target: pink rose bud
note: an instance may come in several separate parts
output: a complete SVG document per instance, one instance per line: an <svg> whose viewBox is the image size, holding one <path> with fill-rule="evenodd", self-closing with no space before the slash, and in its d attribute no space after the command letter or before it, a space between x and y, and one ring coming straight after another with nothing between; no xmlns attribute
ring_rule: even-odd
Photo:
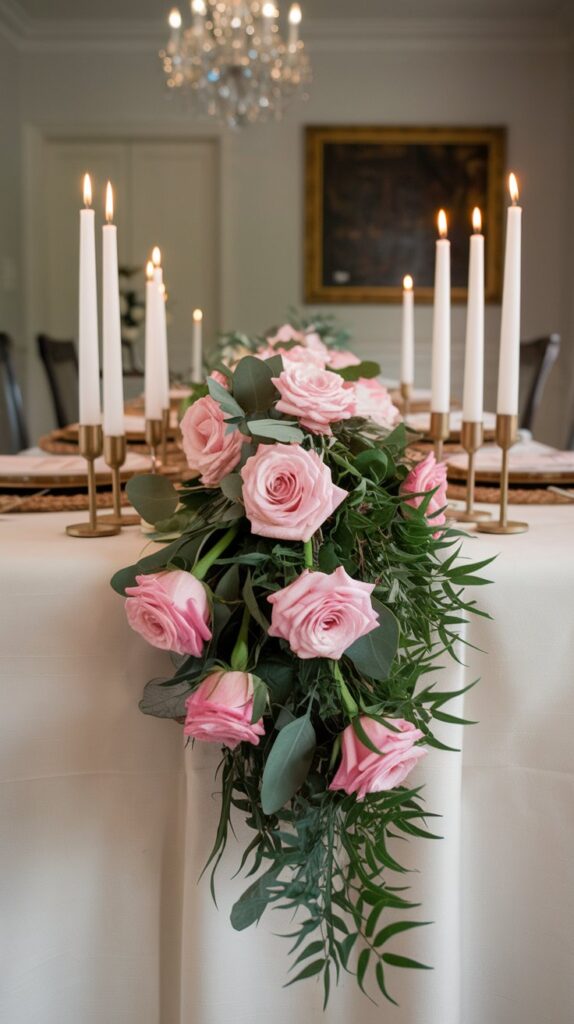
<svg viewBox="0 0 574 1024"><path fill-rule="evenodd" d="M286 349L280 346L273 348L266 348L256 353L256 357L265 360L277 355L281 356L283 362L284 370L290 366L295 365L313 366L319 368L324 369L327 357L322 351L306 348L301 345L297 345L290 349Z"/></svg>
<svg viewBox="0 0 574 1024"><path fill-rule="evenodd" d="M128 622L133 629L140 634L153 646L180 654L189 654L197 657L201 656L205 642L211 639L211 632L209 628L210 610L206 591L202 583L187 571L175 570L136 576L137 586L126 588L127 599L125 605Z"/></svg>
<svg viewBox="0 0 574 1024"><path fill-rule="evenodd" d="M330 424L350 418L353 414L355 402L354 391L338 374L317 367L290 364L273 382L281 396L275 407L287 415L296 417L302 425L315 434L332 434Z"/></svg>
<svg viewBox="0 0 574 1024"><path fill-rule="evenodd" d="M262 536L303 542L309 540L347 496L348 492L334 484L330 471L315 451L307 451L297 445L276 444L270 445L260 444L255 455L248 459L241 471L243 483L243 499L247 516L250 521L252 533Z"/></svg>
<svg viewBox="0 0 574 1024"><path fill-rule="evenodd" d="M355 415L371 420L384 428L391 429L400 421L400 411L393 403L387 388L376 379L360 378L355 384Z"/></svg>
<svg viewBox="0 0 574 1024"><path fill-rule="evenodd" d="M334 349L329 352L328 363L329 367L334 370L344 369L351 366L359 365L361 361L355 354L348 350L340 350Z"/></svg>
<svg viewBox="0 0 574 1024"><path fill-rule="evenodd" d="M301 343L304 341L305 335L300 331L296 329L290 324L284 324L278 328L274 335L267 336L268 345L273 347L281 343L286 343L296 341Z"/></svg>
<svg viewBox="0 0 574 1024"><path fill-rule="evenodd" d="M339 567L331 574L306 570L292 583L282 590L271 595L268 599L273 606L271 626L268 635L285 639L293 652L301 659L320 658L340 659L347 648L378 625L378 616L372 606L371 595L375 585L358 581L349 576L343 567Z"/></svg>
<svg viewBox="0 0 574 1024"><path fill-rule="evenodd" d="M227 390L230 391L230 381L228 377L222 372L216 369L209 374L210 378L214 380Z"/></svg>
<svg viewBox="0 0 574 1024"><path fill-rule="evenodd" d="M199 740L219 743L233 749L241 742L248 742L254 745L259 745L259 737L265 733L262 719L252 725L254 688L252 676L247 672L219 670L206 677L186 701L186 719L184 727L184 734Z"/></svg>
<svg viewBox="0 0 574 1024"><path fill-rule="evenodd" d="M211 396L204 396L187 409L181 422L182 442L187 461L190 468L200 473L201 482L208 487L217 486L221 479L233 470L240 460L242 445L250 440L236 430L229 430L221 408Z"/></svg>
<svg viewBox="0 0 574 1024"><path fill-rule="evenodd" d="M303 344L310 350L321 353L328 361L329 358L329 350L322 340L318 332L310 329L305 333Z"/></svg>
<svg viewBox="0 0 574 1024"><path fill-rule="evenodd" d="M406 720L392 719L393 726L400 731L395 732L369 717L361 716L360 724L371 741L382 753L378 754L363 745L351 724L342 733L342 757L338 770L329 787L332 790L343 790L349 794L356 793L359 801L363 800L366 794L390 790L402 784L419 759L425 756L427 751L414 744L424 736L422 732Z"/></svg>
<svg viewBox="0 0 574 1024"><path fill-rule="evenodd" d="M407 498L406 503L414 507L418 507L424 499L425 493L437 489L430 501L426 513L426 517L430 525L440 526L446 522L445 507L447 503L447 471L445 463L437 463L433 451L412 469L401 485L400 490L402 495L416 494L417 497ZM436 536L441 531L437 531Z"/></svg>

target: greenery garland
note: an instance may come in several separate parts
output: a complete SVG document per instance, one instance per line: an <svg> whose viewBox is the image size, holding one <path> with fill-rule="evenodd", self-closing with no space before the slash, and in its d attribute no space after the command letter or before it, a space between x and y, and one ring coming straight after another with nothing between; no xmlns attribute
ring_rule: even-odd
<svg viewBox="0 0 574 1024"><path fill-rule="evenodd" d="M229 838L232 812L240 812L253 834L239 863L251 880L230 914L233 927L240 930L258 922L267 908L286 908L294 914L291 934L292 982L321 975L326 1006L332 982L344 971L354 974L363 992L370 977L388 1000L387 967L424 968L420 963L392 951L393 936L426 923L412 918L413 906L404 887L405 868L397 861L391 837L434 838L420 788L404 784L364 795L330 788L340 763L342 734L349 728L367 751L382 756L369 734L372 722L395 734L401 721L421 731L419 746L449 750L433 733L434 722L461 724L463 720L445 712L446 703L462 693L442 692L434 679L445 653L455 657L460 631L469 614L481 614L464 589L486 582L479 574L487 561L471 564L460 557L460 534L437 524L443 517L431 512L435 488L414 496L404 491L411 464L405 453L409 436L403 423L390 432L356 416L332 423L332 435L312 433L278 410L277 380L284 367L279 355L265 361L247 356L231 371L220 365L227 384L208 379L209 394L226 420L226 434L239 431L245 438L236 467L213 488L191 483L176 489L162 476L136 477L129 483L130 500L166 545L114 576L112 586L124 596L147 574L182 571L203 582L209 601L211 637L199 655L174 655L174 677L148 682L140 706L143 713L185 722L191 698L205 678L220 670L250 673L252 689L251 724L261 723L261 739L223 748L221 766L221 815L210 859L211 884ZM334 485L348 494L307 543L255 534L243 503L243 468L261 447L287 444L317 454L329 471ZM307 570L329 575L342 569L351 578L373 585L371 601L379 623L352 643L339 659L296 656L286 640L270 634L270 597L283 591ZM345 380L375 373L371 364L339 371Z"/></svg>

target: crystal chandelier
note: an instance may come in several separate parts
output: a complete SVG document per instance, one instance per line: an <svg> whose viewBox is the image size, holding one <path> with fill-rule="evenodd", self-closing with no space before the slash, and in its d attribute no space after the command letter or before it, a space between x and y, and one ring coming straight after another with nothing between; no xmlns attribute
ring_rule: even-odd
<svg viewBox="0 0 574 1024"><path fill-rule="evenodd" d="M279 13L275 3L255 0L191 0L191 26L184 29L180 11L175 7L169 15L170 37L165 49L160 52L169 90L187 92L199 112L234 127L271 118L280 119L287 104L295 97L306 98L306 90L311 80L310 64L299 32L302 16L300 4L294 3L289 10L287 42L282 38L278 26Z"/></svg>

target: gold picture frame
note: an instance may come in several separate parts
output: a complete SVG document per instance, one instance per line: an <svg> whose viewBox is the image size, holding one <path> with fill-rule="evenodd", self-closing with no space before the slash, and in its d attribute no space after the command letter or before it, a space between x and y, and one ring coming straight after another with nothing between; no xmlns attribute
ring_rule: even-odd
<svg viewBox="0 0 574 1024"><path fill-rule="evenodd" d="M305 130L305 301L309 303L396 303L401 300L403 275L414 276L417 302L432 302L437 211L446 208L452 245L452 301L465 302L472 207L481 206L485 239L485 301L500 302L502 282L502 248L505 177L506 129L502 127L392 127L354 126L308 126Z"/></svg>

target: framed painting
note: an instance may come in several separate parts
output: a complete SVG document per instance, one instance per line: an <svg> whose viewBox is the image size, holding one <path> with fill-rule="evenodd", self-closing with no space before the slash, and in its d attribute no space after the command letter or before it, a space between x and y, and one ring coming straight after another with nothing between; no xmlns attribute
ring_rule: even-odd
<svg viewBox="0 0 574 1024"><path fill-rule="evenodd" d="M306 127L305 250L305 301L312 303L395 303L401 300L403 277L408 273L414 278L417 302L432 302L438 210L444 207L448 220L448 235L451 241L451 274L453 302L466 300L471 213L475 206L481 208L485 238L485 290L487 302L500 301L502 274L502 249L506 128L390 127L313 127Z"/></svg>

